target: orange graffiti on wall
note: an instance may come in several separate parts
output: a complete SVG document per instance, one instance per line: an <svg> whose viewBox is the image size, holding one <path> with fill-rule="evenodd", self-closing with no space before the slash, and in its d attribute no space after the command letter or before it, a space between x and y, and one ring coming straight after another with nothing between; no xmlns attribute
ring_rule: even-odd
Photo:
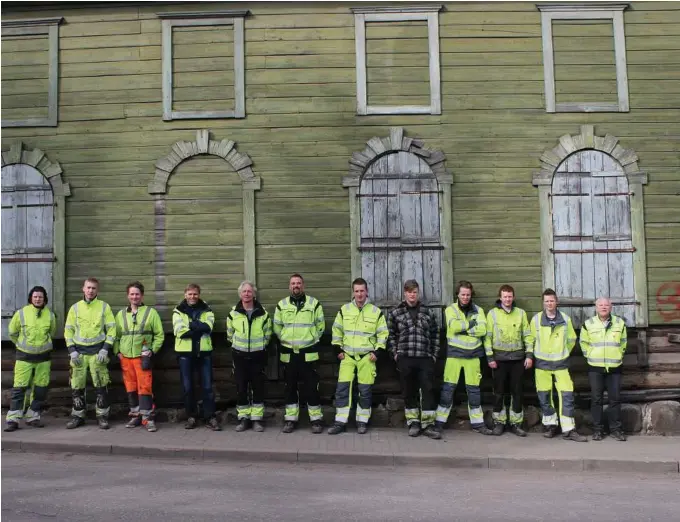
<svg viewBox="0 0 680 522"><path fill-rule="evenodd" d="M662 318L666 322L680 320L680 282L674 281L664 283L658 288L656 296L657 309Z"/></svg>

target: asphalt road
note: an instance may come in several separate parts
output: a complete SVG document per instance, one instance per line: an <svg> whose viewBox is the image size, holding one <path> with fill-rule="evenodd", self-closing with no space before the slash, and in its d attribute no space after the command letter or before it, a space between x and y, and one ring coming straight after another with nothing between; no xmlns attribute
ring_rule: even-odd
<svg viewBox="0 0 680 522"><path fill-rule="evenodd" d="M291 464L247 465L69 455L31 454L2 451L2 522L55 521L73 522L178 521L329 521L333 520L371 522L420 521L552 521L661 521L678 520L680 516L680 475L656 475L537 472L517 472L457 469L450 471L434 469L412 470L331 466L306 466Z"/></svg>

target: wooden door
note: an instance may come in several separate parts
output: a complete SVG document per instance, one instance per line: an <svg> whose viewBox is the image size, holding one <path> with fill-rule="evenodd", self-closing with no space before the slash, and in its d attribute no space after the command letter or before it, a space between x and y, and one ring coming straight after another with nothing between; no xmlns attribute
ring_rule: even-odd
<svg viewBox="0 0 680 522"><path fill-rule="evenodd" d="M360 248L362 260L362 275L369 284L369 294L375 304L388 307L400 303L403 298L403 282L408 279L416 279L421 286L421 300L428 305L442 305L442 291L440 221L440 191L436 177L425 161L413 154L404 151L385 155L372 163L363 175L358 196L360 200L361 218Z"/></svg>
<svg viewBox="0 0 680 522"><path fill-rule="evenodd" d="M562 308L571 315L576 327L594 313L594 300L599 297L608 297L613 301L615 314L621 316L629 326L635 325L635 307L633 269L633 253L631 229L630 196L627 178L618 162L603 152L588 150L573 154L558 167L552 185L553 248L555 268L555 289L560 299Z"/></svg>
<svg viewBox="0 0 680 522"><path fill-rule="evenodd" d="M50 298L52 294L52 267L54 258L53 241L54 200L50 184L37 169L25 164L16 164L3 167L2 174L2 338L7 340L7 327L14 312L26 304L29 290L36 285L45 287Z"/></svg>

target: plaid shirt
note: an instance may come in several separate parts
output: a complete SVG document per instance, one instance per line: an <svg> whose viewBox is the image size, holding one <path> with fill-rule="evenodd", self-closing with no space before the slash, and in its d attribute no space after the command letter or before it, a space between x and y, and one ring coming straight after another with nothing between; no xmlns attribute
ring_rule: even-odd
<svg viewBox="0 0 680 522"><path fill-rule="evenodd" d="M440 349L439 329L433 312L420 304L417 305L418 311L415 322L412 317L406 302L402 303L388 314L387 321L389 334L388 339L388 348L392 356L399 355L410 357L437 357Z"/></svg>

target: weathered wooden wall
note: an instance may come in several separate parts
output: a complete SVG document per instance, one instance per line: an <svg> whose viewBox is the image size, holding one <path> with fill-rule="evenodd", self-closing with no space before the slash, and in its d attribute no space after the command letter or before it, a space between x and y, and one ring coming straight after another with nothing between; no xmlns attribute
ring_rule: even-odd
<svg viewBox="0 0 680 522"><path fill-rule="evenodd" d="M194 139L196 129L209 128L216 139L232 139L253 159L253 169L263 182L256 196L257 281L264 304L271 309L286 293L289 273L303 272L309 293L323 301L329 324L341 304L350 298L348 192L342 185L350 156L372 137L389 135L389 126L403 126L407 135L423 139L427 147L443 150L453 177L453 278L474 281L480 303L488 309L501 283L514 284L520 304L532 312L540 308L541 281L538 196L531 180L543 150L553 147L560 135L577 133L580 124L595 124L596 134L613 134L637 154L650 182L644 187L650 325L680 324L672 302L657 303L657 294L680 273L680 139L680 2L634 3L624 12L631 111L627 113L545 113L540 14L533 3L473 3L448 3L439 16L443 114L402 116L356 116L354 19L347 4L163 4L25 11L3 11L3 19L61 16L59 127L2 129L2 151L16 139L43 150L61 165L73 192L67 200L67 302L77 301L85 274L101 278L101 296L117 309L125 304L124 284L137 277L147 285L147 303L154 304L154 201L147 191L156 160L166 155L175 141ZM242 274L241 194L238 179L225 162L199 157L183 163L171 178L168 196L168 284L164 296L169 304L180 301L184 284L194 280L203 286L205 299L216 305L219 331ZM161 88L161 24L156 12L250 8L246 23L246 119L162 121ZM369 101L424 103L426 71L420 51L426 48L426 33L416 25L392 24L367 30ZM560 101L575 101L577 93L611 94L611 37L607 25L556 24L556 91ZM232 61L224 33L185 27L175 42L177 70L176 99L181 108L213 108L212 100L225 100ZM3 116L23 113L23 107L44 106L46 41L36 40L3 42L2 81ZM644 386L654 382L654 370L642 378ZM170 309L162 310L167 325Z"/></svg>

